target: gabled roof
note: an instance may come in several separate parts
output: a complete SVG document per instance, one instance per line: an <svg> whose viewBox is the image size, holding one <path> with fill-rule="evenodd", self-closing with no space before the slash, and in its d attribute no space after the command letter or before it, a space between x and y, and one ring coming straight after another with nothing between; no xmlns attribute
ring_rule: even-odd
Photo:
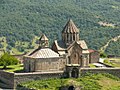
<svg viewBox="0 0 120 90"><path fill-rule="evenodd" d="M88 49L86 42L84 40L76 41L78 42L74 41L70 46L66 47L65 43L63 41L59 41L55 40L55 42L54 42L57 48L57 50L65 50L69 48L74 44L77 43L79 45L80 45L81 48L85 50Z"/></svg>
<svg viewBox="0 0 120 90"><path fill-rule="evenodd" d="M76 44L79 45L80 49L81 48L79 44L75 41L67 47L67 50L69 50L72 46Z"/></svg>
<svg viewBox="0 0 120 90"><path fill-rule="evenodd" d="M74 45L76 44L77 45L82 49L82 53L85 54L89 53L88 49L85 49L87 47L83 47L84 45L80 45L84 43L81 43L81 44L77 42L75 41L66 49L68 50ZM86 43L84 42L85 45ZM80 41L79 40L79 42L80 42ZM83 49L83 48L84 48L84 49Z"/></svg>
<svg viewBox="0 0 120 90"><path fill-rule="evenodd" d="M87 50L83 50L82 53L85 54L89 53L89 51Z"/></svg>
<svg viewBox="0 0 120 90"><path fill-rule="evenodd" d="M89 53L98 52L97 50L89 49L88 48Z"/></svg>
<svg viewBox="0 0 120 90"><path fill-rule="evenodd" d="M27 56L33 58L58 58L59 56L60 55L49 48L40 48L42 49L39 48L37 49L36 49L31 53Z"/></svg>
<svg viewBox="0 0 120 90"><path fill-rule="evenodd" d="M83 40L81 40L79 41L76 42L81 46L82 49L88 49L86 42Z"/></svg>
<svg viewBox="0 0 120 90"><path fill-rule="evenodd" d="M40 38L39 40L41 41L45 41L48 40L48 39L44 33Z"/></svg>
<svg viewBox="0 0 120 90"><path fill-rule="evenodd" d="M62 33L78 33L79 31L79 30L71 19L69 19L69 20L63 29Z"/></svg>

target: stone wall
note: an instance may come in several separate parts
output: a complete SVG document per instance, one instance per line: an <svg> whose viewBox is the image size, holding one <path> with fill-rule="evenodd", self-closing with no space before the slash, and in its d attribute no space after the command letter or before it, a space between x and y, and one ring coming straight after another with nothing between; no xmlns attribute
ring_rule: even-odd
<svg viewBox="0 0 120 90"><path fill-rule="evenodd" d="M24 73L12 73L6 72L1 70L0 73L0 85L3 85L1 86L0 87L0 88L11 89L13 89L17 87L17 85L23 82L29 81L40 80L54 78L62 78L63 76L63 71L48 72L38 72Z"/></svg>
<svg viewBox="0 0 120 90"><path fill-rule="evenodd" d="M39 80L47 79L54 78L62 78L63 76L63 71L57 71L53 72L40 72L26 73L15 73L14 79L15 87L22 82L30 81Z"/></svg>
<svg viewBox="0 0 120 90"><path fill-rule="evenodd" d="M11 73L0 70L0 81L2 84L1 88L2 87L4 87L10 89L14 88L14 73Z"/></svg>
<svg viewBox="0 0 120 90"><path fill-rule="evenodd" d="M100 54L98 51L94 51L93 53L92 51L89 55L89 63L95 63L99 62Z"/></svg>
<svg viewBox="0 0 120 90"><path fill-rule="evenodd" d="M114 75L118 77L120 77L120 68L81 68L80 73L81 75L85 75L87 73L108 73Z"/></svg>
<svg viewBox="0 0 120 90"><path fill-rule="evenodd" d="M36 58L24 57L24 70L27 72L39 72L37 71L41 72L52 71L56 71L63 70L65 68L66 60L64 57L52 58Z"/></svg>
<svg viewBox="0 0 120 90"><path fill-rule="evenodd" d="M37 80L39 80L53 78L60 78L65 77L65 75L63 71L46 72L37 72L23 73L9 73L4 71L0 71L0 81L3 82L5 88L14 88L19 84L23 82ZM109 73L116 76L120 77L120 68L80 68L80 76L83 75L84 75L89 72L90 73Z"/></svg>

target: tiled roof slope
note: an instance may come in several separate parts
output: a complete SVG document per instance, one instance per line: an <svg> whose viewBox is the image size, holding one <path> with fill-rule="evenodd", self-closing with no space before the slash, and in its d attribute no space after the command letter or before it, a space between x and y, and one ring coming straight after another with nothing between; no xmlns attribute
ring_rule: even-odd
<svg viewBox="0 0 120 90"><path fill-rule="evenodd" d="M64 42L55 40L55 45L56 45L58 50L66 50L67 48ZM85 50L88 49L86 42L83 40L79 40L81 41L77 41L77 44L79 44L81 48Z"/></svg>
<svg viewBox="0 0 120 90"><path fill-rule="evenodd" d="M70 19L65 26L62 32L63 33L78 33L79 31L79 29L75 26L74 22Z"/></svg>
<svg viewBox="0 0 120 90"><path fill-rule="evenodd" d="M82 49L88 49L86 42L83 40L81 40L79 41L76 42L81 46Z"/></svg>
<svg viewBox="0 0 120 90"><path fill-rule="evenodd" d="M38 49L34 50L31 54L27 55L32 58L54 58L59 57L59 54L55 52L49 48L40 48L42 49Z"/></svg>
<svg viewBox="0 0 120 90"><path fill-rule="evenodd" d="M43 34L40 38L39 40L42 41L46 40L45 41L49 39L44 35L46 34Z"/></svg>

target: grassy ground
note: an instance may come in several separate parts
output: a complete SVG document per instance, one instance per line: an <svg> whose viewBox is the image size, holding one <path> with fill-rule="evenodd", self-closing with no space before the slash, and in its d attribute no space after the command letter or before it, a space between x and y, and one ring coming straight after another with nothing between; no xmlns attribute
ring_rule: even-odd
<svg viewBox="0 0 120 90"><path fill-rule="evenodd" d="M104 77L98 81L101 86L102 86L102 90L120 90L120 81L118 81L105 77Z"/></svg>
<svg viewBox="0 0 120 90"><path fill-rule="evenodd" d="M75 78L63 79L54 79L44 80L40 80L29 82L22 83L21 85L26 87L29 88L37 90L59 90L59 87L64 86L69 86L73 85L74 86L78 86L82 88L81 90L120 90L120 78L113 76L109 74L90 74L86 75L80 78L74 79Z"/></svg>
<svg viewBox="0 0 120 90"><path fill-rule="evenodd" d="M6 68L5 71L10 72L19 72L23 70L23 65L21 64L17 64L19 65L13 65L7 66L7 70ZM4 66L0 66L0 69L4 68L2 67Z"/></svg>
<svg viewBox="0 0 120 90"><path fill-rule="evenodd" d="M92 64L89 64L90 68L96 68L96 66Z"/></svg>
<svg viewBox="0 0 120 90"><path fill-rule="evenodd" d="M111 66L116 67L120 67L120 58L106 58L108 59L104 60L104 63Z"/></svg>

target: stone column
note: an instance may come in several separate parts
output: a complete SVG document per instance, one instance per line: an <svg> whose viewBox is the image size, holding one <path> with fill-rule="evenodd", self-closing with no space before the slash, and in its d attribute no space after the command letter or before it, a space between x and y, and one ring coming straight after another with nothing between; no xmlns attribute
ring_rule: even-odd
<svg viewBox="0 0 120 90"><path fill-rule="evenodd" d="M73 33L71 33L71 41L73 41Z"/></svg>
<svg viewBox="0 0 120 90"><path fill-rule="evenodd" d="M68 37L68 42L72 41L70 40L71 38L71 34L69 32Z"/></svg>
<svg viewBox="0 0 120 90"><path fill-rule="evenodd" d="M65 42L67 42L67 34L65 32Z"/></svg>
<svg viewBox="0 0 120 90"><path fill-rule="evenodd" d="M69 74L69 78L71 78L71 73L72 71L70 69Z"/></svg>
<svg viewBox="0 0 120 90"><path fill-rule="evenodd" d="M86 58L87 56L86 61L86 65L88 68L89 64L89 54L87 54Z"/></svg>
<svg viewBox="0 0 120 90"><path fill-rule="evenodd" d="M76 42L77 40L77 34L73 34L76 35L74 37L76 38L74 38Z"/></svg>
<svg viewBox="0 0 120 90"><path fill-rule="evenodd" d="M78 42L79 38L79 33L77 33L76 35L76 39Z"/></svg>

